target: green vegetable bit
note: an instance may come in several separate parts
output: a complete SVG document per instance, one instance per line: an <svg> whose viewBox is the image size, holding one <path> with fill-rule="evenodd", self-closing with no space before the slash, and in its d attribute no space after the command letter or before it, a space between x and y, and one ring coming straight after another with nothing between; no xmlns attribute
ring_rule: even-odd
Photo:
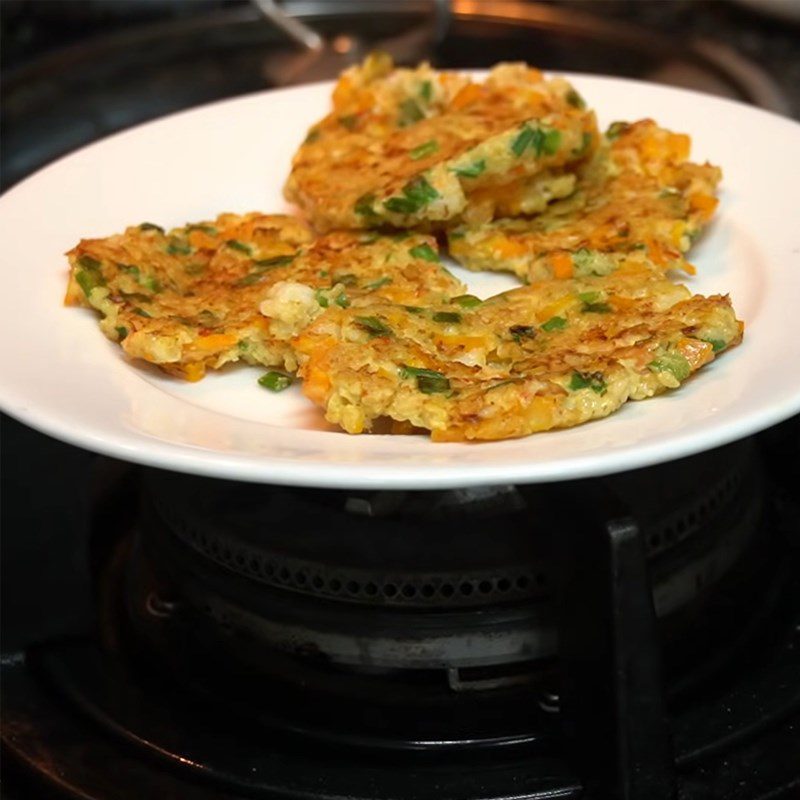
<svg viewBox="0 0 800 800"><path fill-rule="evenodd" d="M380 217L374 209L373 205L375 201L375 194L364 194L355 202L354 211L358 214L368 219L374 220Z"/></svg>
<svg viewBox="0 0 800 800"><path fill-rule="evenodd" d="M357 286L357 278L354 274L346 273L347 274L336 275L331 278L331 285L340 284L349 287Z"/></svg>
<svg viewBox="0 0 800 800"><path fill-rule="evenodd" d="M360 316L355 318L356 323L370 334L370 338L381 336L391 337L393 334L392 330L383 322L375 316L368 316L364 317Z"/></svg>
<svg viewBox="0 0 800 800"><path fill-rule="evenodd" d="M552 156L559 148L561 141L561 132L556 129L545 131L540 128L532 128L526 122L512 143L511 150L517 157L521 157L527 148L532 147L538 158L544 153Z"/></svg>
<svg viewBox="0 0 800 800"><path fill-rule="evenodd" d="M398 125L401 127L406 127L423 119L425 115L416 101L410 98L403 101L400 105L400 115L398 119Z"/></svg>
<svg viewBox="0 0 800 800"><path fill-rule="evenodd" d="M440 261L438 253L429 244L426 243L410 248L409 253L412 257L422 259L430 262L437 263Z"/></svg>
<svg viewBox="0 0 800 800"><path fill-rule="evenodd" d="M290 255L283 255L265 259L255 260L254 263L258 268L263 269L288 265L293 262L296 256L294 254Z"/></svg>
<svg viewBox="0 0 800 800"><path fill-rule="evenodd" d="M604 314L612 312L612 308L608 303L602 302L597 302L593 303L585 303L581 309L582 313L593 313Z"/></svg>
<svg viewBox="0 0 800 800"><path fill-rule="evenodd" d="M584 100L580 94L574 89L570 89L566 95L566 101L572 106L581 110L585 108L586 104Z"/></svg>
<svg viewBox="0 0 800 800"><path fill-rule="evenodd" d="M285 390L292 384L293 380L291 376L277 371L269 371L258 379L259 385L273 392L280 392Z"/></svg>
<svg viewBox="0 0 800 800"><path fill-rule="evenodd" d="M521 343L522 339L533 339L536 335L536 331L533 326L521 325L516 325L509 328L509 332L516 343Z"/></svg>
<svg viewBox="0 0 800 800"><path fill-rule="evenodd" d="M339 123L348 130L353 131L358 121L358 114L350 114L339 117Z"/></svg>
<svg viewBox="0 0 800 800"><path fill-rule="evenodd" d="M402 190L403 197L392 197L385 201L383 205L389 211L400 214L412 214L418 211L440 196L438 192L427 180L424 176L418 176L407 183Z"/></svg>
<svg viewBox="0 0 800 800"><path fill-rule="evenodd" d="M466 294L452 298L451 302L455 303L464 308L473 308L481 305L483 301L474 295Z"/></svg>
<svg viewBox="0 0 800 800"><path fill-rule="evenodd" d="M141 231L156 231L164 235L164 230L161 226L148 222L144 222L138 226Z"/></svg>
<svg viewBox="0 0 800 800"><path fill-rule="evenodd" d="M484 172L486 168L486 162L484 158L467 166L454 169L453 171L458 177L469 178L476 178Z"/></svg>
<svg viewBox="0 0 800 800"><path fill-rule="evenodd" d="M607 386L602 373L598 372L592 373L581 373L576 371L572 374L569 386L570 391L575 391L588 388L595 393L601 396L605 394L607 390Z"/></svg>
<svg viewBox="0 0 800 800"><path fill-rule="evenodd" d="M717 353L726 349L727 345L725 341L718 339L703 339L704 342L711 344L713 353Z"/></svg>
<svg viewBox="0 0 800 800"><path fill-rule="evenodd" d="M592 141L592 134L588 132L584 132L582 135L581 145L571 151L573 156L581 156L585 155L588 151Z"/></svg>
<svg viewBox="0 0 800 800"><path fill-rule="evenodd" d="M541 325L542 330L549 332L560 330L562 330L566 327L567 323L565 318L558 316L554 316Z"/></svg>
<svg viewBox="0 0 800 800"><path fill-rule="evenodd" d="M240 252L247 255L252 255L252 247L249 245L240 241L234 239L230 239L225 242L226 246L233 250Z"/></svg>
<svg viewBox="0 0 800 800"><path fill-rule="evenodd" d="M79 264L85 259L87 263L92 262L98 265L98 267L88 266L84 269L80 270L75 273L75 279L88 299L93 289L99 287L106 285L105 279L99 269L99 262L87 256L84 256L79 259Z"/></svg>
<svg viewBox="0 0 800 800"><path fill-rule="evenodd" d="M116 332L120 341L124 340L127 336L129 331L128 331L127 327L123 326L118 326L114 328Z"/></svg>
<svg viewBox="0 0 800 800"><path fill-rule="evenodd" d="M265 276L262 272L256 271L251 273L236 281L233 285L237 287L244 287L253 285L263 280Z"/></svg>
<svg viewBox="0 0 800 800"><path fill-rule="evenodd" d="M342 308L346 308L350 306L350 301L345 292L341 292L335 299L334 301L338 306Z"/></svg>
<svg viewBox="0 0 800 800"><path fill-rule="evenodd" d="M629 123L618 121L612 123L606 131L606 137L610 140L616 139L622 134L626 132L630 127Z"/></svg>
<svg viewBox="0 0 800 800"><path fill-rule="evenodd" d="M78 263L82 268L87 270L94 271L101 269L101 262L93 257L87 255L83 255L78 258Z"/></svg>
<svg viewBox="0 0 800 800"><path fill-rule="evenodd" d="M329 300L327 296L323 292L320 288L315 291L315 298L319 306L323 308L329 308Z"/></svg>
<svg viewBox="0 0 800 800"><path fill-rule="evenodd" d="M365 288L369 290L374 290L390 284L393 282L392 277L384 276L370 283L366 284Z"/></svg>
<svg viewBox="0 0 800 800"><path fill-rule="evenodd" d="M166 252L171 255L187 255L192 253L192 247L188 242L177 239L171 239L167 245Z"/></svg>
<svg viewBox="0 0 800 800"><path fill-rule="evenodd" d="M462 317L460 313L456 312L445 312L441 311L439 312L435 312L432 317L433 321L445 323L458 323L462 321Z"/></svg>
<svg viewBox="0 0 800 800"><path fill-rule="evenodd" d="M439 150L439 143L433 139L428 141L427 141L412 149L409 153L409 157L413 160L419 160L427 157Z"/></svg>
<svg viewBox="0 0 800 800"><path fill-rule="evenodd" d="M679 381L684 381L691 373L691 368L687 359L683 356L677 353L665 353L648 364L648 368L654 372L668 371Z"/></svg>
<svg viewBox="0 0 800 800"><path fill-rule="evenodd" d="M198 230L210 236L214 236L218 235L218 229L214 226L202 224L189 224L185 229L187 233Z"/></svg>
<svg viewBox="0 0 800 800"><path fill-rule="evenodd" d="M450 390L450 382L442 373L431 370L403 365L399 370L400 377L404 379L416 378L417 388L423 393L427 394L444 393Z"/></svg>
<svg viewBox="0 0 800 800"><path fill-rule="evenodd" d="M430 80L426 80L421 83L420 87L419 92L420 97L428 104L432 98L433 88L432 84Z"/></svg>
<svg viewBox="0 0 800 800"><path fill-rule="evenodd" d="M315 142L319 139L321 135L320 131L316 128L311 128L308 133L304 141L304 144L311 144Z"/></svg>
<svg viewBox="0 0 800 800"><path fill-rule="evenodd" d="M135 313L140 316L147 318L151 318L152 315L143 309L139 307L136 307L132 309L134 313Z"/></svg>

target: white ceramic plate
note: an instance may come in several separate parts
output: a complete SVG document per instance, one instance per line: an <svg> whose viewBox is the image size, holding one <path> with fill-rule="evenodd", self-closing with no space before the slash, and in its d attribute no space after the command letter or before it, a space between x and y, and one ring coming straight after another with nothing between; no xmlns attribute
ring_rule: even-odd
<svg viewBox="0 0 800 800"><path fill-rule="evenodd" d="M576 75L573 82L599 112L601 124L650 116L669 128L692 133L694 158L722 164L725 174L719 216L692 255L699 271L689 286L702 293L729 292L747 328L743 345L719 359L676 393L627 405L612 417L575 428L495 443L433 443L423 436L347 435L326 424L320 411L303 398L298 385L276 396L257 386L258 369L232 368L190 385L125 360L119 348L100 335L94 312L62 306L66 272L64 253L81 237L104 236L146 219L168 227L215 216L220 211L283 210L281 189L292 154L307 129L327 109L330 86L320 84L244 97L181 113L108 138L42 170L0 198L0 321L0 403L8 413L44 432L77 445L124 459L181 471L249 481L332 487L430 488L505 482L541 482L605 474L674 459L735 440L782 420L800 409L800 215L796 193L800 184L800 124L740 104L690 92L624 80ZM509 276L480 276L456 270L483 297L515 285Z"/></svg>

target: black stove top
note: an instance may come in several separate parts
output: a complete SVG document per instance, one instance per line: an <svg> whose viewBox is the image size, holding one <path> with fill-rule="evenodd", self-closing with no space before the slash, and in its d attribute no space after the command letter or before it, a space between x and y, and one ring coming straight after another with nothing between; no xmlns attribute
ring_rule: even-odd
<svg viewBox="0 0 800 800"><path fill-rule="evenodd" d="M501 487L446 493L336 492L243 486L133 468L56 442L2 417L3 798L182 798L578 798L774 800L800 796L800 502L791 476L800 452L800 417L715 453L618 477L549 487ZM198 103L265 87L265 55L285 47L244 2L31 4L6 0L3 18L2 186L7 187L56 156L122 127ZM518 4L526 18L513 24L461 16L431 55L437 64L482 66L500 58L526 58L549 68L595 71L695 85L775 108L795 102L799 59L790 30L728 5L606 2L606 18L652 22L649 32L585 17L598 3ZM366 13L359 3L292 3L323 29L345 27L380 39L417 22L426 3L409 3L386 14ZM698 44L688 32L739 43L777 78L724 49ZM681 31L681 45L663 35Z"/></svg>

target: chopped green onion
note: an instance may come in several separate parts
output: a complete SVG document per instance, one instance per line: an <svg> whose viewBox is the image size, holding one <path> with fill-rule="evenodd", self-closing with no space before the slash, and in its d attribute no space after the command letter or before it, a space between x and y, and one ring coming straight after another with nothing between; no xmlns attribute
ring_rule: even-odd
<svg viewBox="0 0 800 800"><path fill-rule="evenodd" d="M552 155L556 153L560 147L562 136L561 132L556 129L551 129L546 132L542 141L541 150L537 149L537 156L541 155L541 151L548 155Z"/></svg>
<svg viewBox="0 0 800 800"><path fill-rule="evenodd" d="M390 337L393 335L392 330L383 322L375 316L368 316L366 317L355 317L356 323L370 334L371 337L383 336Z"/></svg>
<svg viewBox="0 0 800 800"><path fill-rule="evenodd" d="M399 370L400 377L404 379L412 378L416 378L417 387L421 392L426 394L443 393L450 390L450 381L441 373L436 371L403 365Z"/></svg>
<svg viewBox="0 0 800 800"><path fill-rule="evenodd" d="M133 307L133 312L140 316L147 318L151 318L151 314L139 307L135 307L134 309Z"/></svg>
<svg viewBox="0 0 800 800"><path fill-rule="evenodd" d="M321 132L316 128L312 127L309 131L304 141L304 144L310 144L315 142L321 137Z"/></svg>
<svg viewBox="0 0 800 800"><path fill-rule="evenodd" d="M323 292L320 288L315 291L315 298L319 306L323 308L329 308L329 300L327 296Z"/></svg>
<svg viewBox="0 0 800 800"><path fill-rule="evenodd" d="M428 104L432 98L433 87L431 80L426 80L421 83L420 87L419 92L420 97Z"/></svg>
<svg viewBox="0 0 800 800"><path fill-rule="evenodd" d="M375 201L375 197L374 194L364 194L356 202L354 208L354 212L369 219L375 219L379 217L373 206Z"/></svg>
<svg viewBox="0 0 800 800"><path fill-rule="evenodd" d="M198 230L210 236L214 236L218 235L218 229L214 226L203 224L191 224L184 229L188 232L190 232Z"/></svg>
<svg viewBox="0 0 800 800"><path fill-rule="evenodd" d="M457 240L465 238L466 234L464 231L452 231L448 233L448 238Z"/></svg>
<svg viewBox="0 0 800 800"><path fill-rule="evenodd" d="M404 305L403 308L410 313L417 314L421 313L424 309L421 307L410 305Z"/></svg>
<svg viewBox="0 0 800 800"><path fill-rule="evenodd" d="M92 290L97 287L105 285L105 282L101 274L95 270L76 271L75 277L77 282L83 291L88 299Z"/></svg>
<svg viewBox="0 0 800 800"><path fill-rule="evenodd" d="M269 371L258 379L259 385L273 392L280 392L285 390L291 385L293 381L292 377L284 373L273 371Z"/></svg>
<svg viewBox="0 0 800 800"><path fill-rule="evenodd" d="M434 138L412 149L409 153L409 157L413 160L419 160L427 157L436 152L440 148L438 143Z"/></svg>
<svg viewBox="0 0 800 800"><path fill-rule="evenodd" d="M402 214L413 214L440 196L438 192L427 180L424 176L418 176L406 184L402 190L403 197L391 197L383 203L384 207L391 212Z"/></svg>
<svg viewBox="0 0 800 800"><path fill-rule="evenodd" d="M549 332L558 330L562 330L566 327L567 323L565 318L558 316L554 316L541 325L542 330Z"/></svg>
<svg viewBox="0 0 800 800"><path fill-rule="evenodd" d="M516 325L509 328L509 332L516 343L520 344L522 339L533 339L536 335L536 331L533 326L521 325Z"/></svg>
<svg viewBox="0 0 800 800"><path fill-rule="evenodd" d="M535 134L533 129L526 123L515 138L511 145L511 149L515 156L521 157L524 152L533 142Z"/></svg>
<svg viewBox="0 0 800 800"><path fill-rule="evenodd" d="M327 270L321 270L317 273L319 277L328 277L329 275L329 271Z"/></svg>
<svg viewBox="0 0 800 800"><path fill-rule="evenodd" d="M101 269L101 262L93 257L86 255L82 255L77 259L79 266L87 270L95 271Z"/></svg>
<svg viewBox="0 0 800 800"><path fill-rule="evenodd" d="M398 125L401 127L406 127L423 119L425 115L415 100L410 98L403 101L400 105L400 115L398 119Z"/></svg>
<svg viewBox="0 0 800 800"><path fill-rule="evenodd" d="M171 255L187 255L192 253L192 247L188 242L173 238L169 242L166 249L166 252Z"/></svg>
<svg viewBox="0 0 800 800"><path fill-rule="evenodd" d="M596 291L591 291L589 292L579 293L578 298L584 303L592 303L598 301L600 298L600 292Z"/></svg>
<svg viewBox="0 0 800 800"><path fill-rule="evenodd" d="M601 396L606 393L607 387L602 373L598 372L592 373L582 373L575 371L572 375L569 386L570 391L575 391L588 388L597 394Z"/></svg>
<svg viewBox="0 0 800 800"><path fill-rule="evenodd" d="M447 323L458 323L462 321L462 317L460 313L456 312L445 312L441 311L439 312L435 312L432 317L433 321Z"/></svg>
<svg viewBox="0 0 800 800"><path fill-rule="evenodd" d="M197 275L202 273L205 269L206 265L201 263L199 264L189 264L184 266L185 272L190 275Z"/></svg>
<svg viewBox="0 0 800 800"><path fill-rule="evenodd" d="M338 283L348 287L352 287L357 285L358 281L356 275L349 273L345 273L347 274L336 275L331 278L332 286Z"/></svg>
<svg viewBox="0 0 800 800"><path fill-rule="evenodd" d="M438 263L440 259L438 254L427 242L409 249L409 253L412 257L422 259L434 263Z"/></svg>
<svg viewBox="0 0 800 800"><path fill-rule="evenodd" d="M593 138L591 133L587 132L582 133L581 145L577 148L573 148L572 155L577 156L581 156L585 155L588 151L591 144Z"/></svg>
<svg viewBox="0 0 800 800"><path fill-rule="evenodd" d="M611 313L612 309L608 303L602 302L598 302L594 303L585 303L580 311L583 313L596 313L600 314Z"/></svg>
<svg viewBox="0 0 800 800"><path fill-rule="evenodd" d="M283 255L265 259L255 260L254 263L257 267L262 269L267 268L283 266L290 264L296 258L295 254L290 255Z"/></svg>
<svg viewBox="0 0 800 800"><path fill-rule="evenodd" d="M128 336L128 331L127 327L123 326L114 327L120 341L124 340Z"/></svg>
<svg viewBox="0 0 800 800"><path fill-rule="evenodd" d="M263 280L265 276L262 272L255 271L234 282L234 286L239 287L251 286Z"/></svg>
<svg viewBox="0 0 800 800"><path fill-rule="evenodd" d="M717 353L726 349L727 345L725 341L718 339L710 339L703 339L704 342L711 344L713 353Z"/></svg>
<svg viewBox="0 0 800 800"><path fill-rule="evenodd" d="M157 293L161 291L162 287L159 281L156 277L152 276L147 276L142 279L140 279L140 283L152 292Z"/></svg>
<svg viewBox="0 0 800 800"><path fill-rule="evenodd" d="M161 226L148 222L144 222L138 226L141 231L156 231L164 235L164 230Z"/></svg>
<svg viewBox="0 0 800 800"><path fill-rule="evenodd" d="M658 372L665 371L670 372L679 382L685 379L691 374L691 368L687 359L682 355L675 353L665 353L648 364L648 368L654 372Z"/></svg>
<svg viewBox="0 0 800 800"><path fill-rule="evenodd" d="M451 302L455 303L464 308L473 308L481 305L483 301L474 295L467 294L458 296L451 299Z"/></svg>
<svg viewBox="0 0 800 800"><path fill-rule="evenodd" d="M340 292L337 296L334 301L338 306L342 308L346 308L350 306L350 302L345 292Z"/></svg>
<svg viewBox="0 0 800 800"><path fill-rule="evenodd" d="M479 176L485 171L486 165L485 159L482 159L464 167L454 169L453 171L457 176L465 178L474 178Z"/></svg>
<svg viewBox="0 0 800 800"><path fill-rule="evenodd" d="M580 94L574 89L570 89L566 95L566 101L572 106L581 110L585 108L586 104L584 100Z"/></svg>
<svg viewBox="0 0 800 800"><path fill-rule="evenodd" d="M392 283L393 279L387 276L384 276L370 283L366 284L365 288L369 290L374 290L380 288L384 286Z"/></svg>
<svg viewBox="0 0 800 800"><path fill-rule="evenodd" d="M252 255L252 248L250 245L234 239L230 239L225 242L227 247L236 251L243 253L247 255Z"/></svg>
<svg viewBox="0 0 800 800"><path fill-rule="evenodd" d="M242 352L247 352L249 349L249 342L246 340L240 340L237 344L237 348Z"/></svg>
<svg viewBox="0 0 800 800"><path fill-rule="evenodd" d="M612 123L606 131L606 137L611 140L618 138L622 134L626 132L630 127L629 123L618 121Z"/></svg>
<svg viewBox="0 0 800 800"><path fill-rule="evenodd" d="M348 130L353 131L358 121L358 114L350 114L339 117L339 123Z"/></svg>

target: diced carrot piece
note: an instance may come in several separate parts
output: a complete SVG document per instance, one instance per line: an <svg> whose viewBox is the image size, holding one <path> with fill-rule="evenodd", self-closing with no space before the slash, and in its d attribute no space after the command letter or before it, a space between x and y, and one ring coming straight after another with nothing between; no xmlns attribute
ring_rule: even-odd
<svg viewBox="0 0 800 800"><path fill-rule="evenodd" d="M692 210L700 212L701 216L705 219L710 219L719 202L717 198L703 193L695 193L689 197L689 203Z"/></svg>
<svg viewBox="0 0 800 800"><path fill-rule="evenodd" d="M556 279L567 279L573 276L574 272L574 268L571 254L565 251L555 251L549 255L549 260L553 268L553 274Z"/></svg>
<svg viewBox="0 0 800 800"><path fill-rule="evenodd" d="M226 348L232 346L238 341L238 337L233 334L213 334L201 337L197 340L196 345L199 349L207 351L214 351Z"/></svg>
<svg viewBox="0 0 800 800"><path fill-rule="evenodd" d="M464 108L477 100L482 96L483 90L481 85L470 83L465 86L456 94L451 103L451 110L459 110Z"/></svg>

